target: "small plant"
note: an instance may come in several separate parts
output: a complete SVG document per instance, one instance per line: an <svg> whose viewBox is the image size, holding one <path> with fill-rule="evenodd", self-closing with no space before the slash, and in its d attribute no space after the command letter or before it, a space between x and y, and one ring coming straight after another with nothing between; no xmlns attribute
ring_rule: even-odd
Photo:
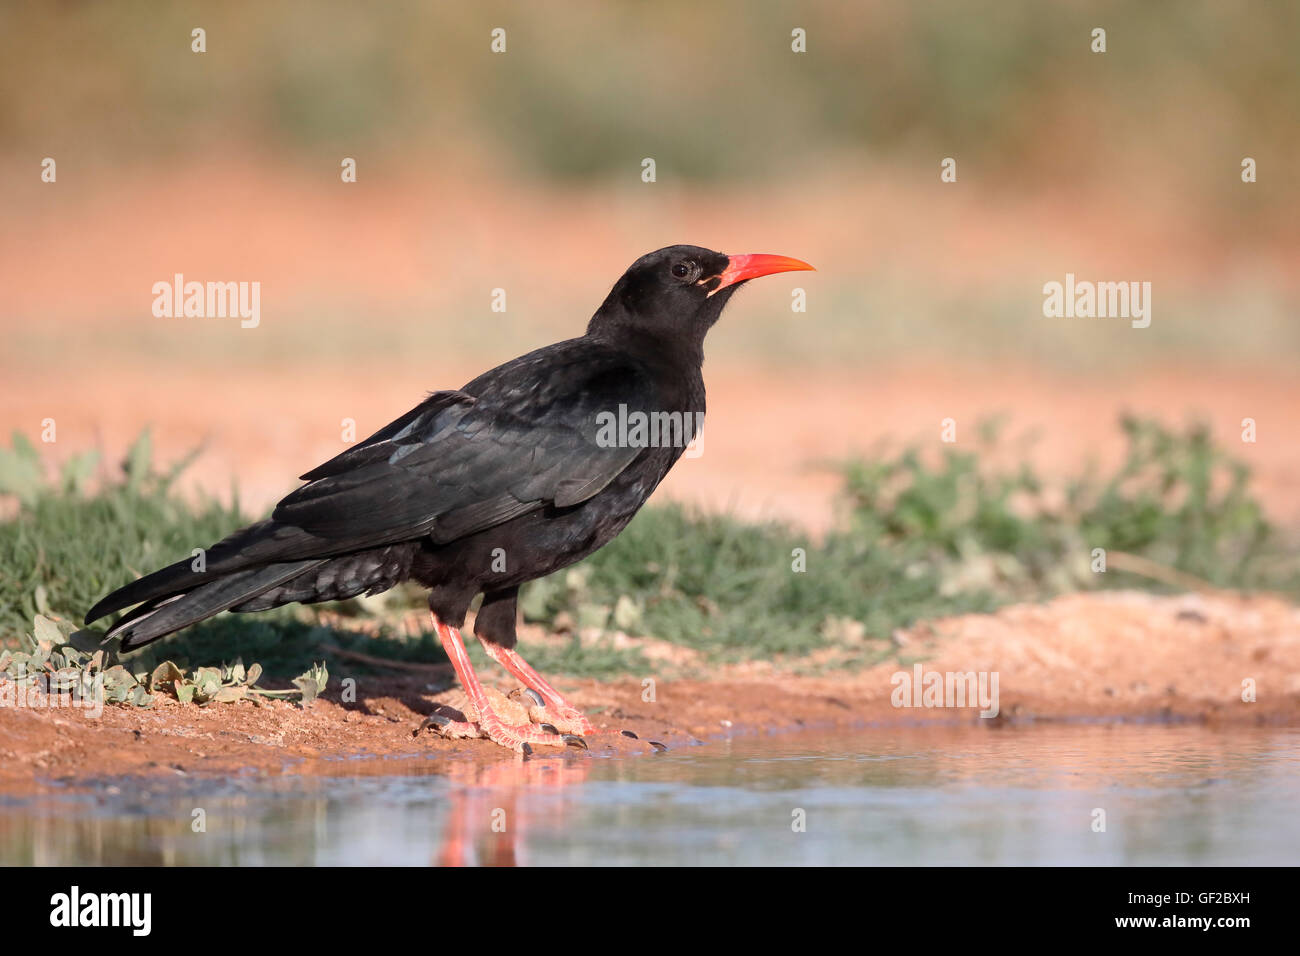
<svg viewBox="0 0 1300 956"><path fill-rule="evenodd" d="M68 623L37 614L32 634L25 636L26 646L20 650L0 649L0 675L23 684L39 683L46 693L73 693L84 698L96 694L96 685L101 684L104 702L151 707L156 693L169 693L183 704L232 703L254 695L269 698L296 698L304 705L322 694L329 679L324 663L313 665L308 671L293 680L293 689L271 690L256 686L262 675L262 665L255 663L246 669L242 661L216 667L199 667L188 674L171 661L165 661L152 669L133 671L118 661L112 651L101 647L92 649L100 635L88 630L77 631Z"/></svg>
<svg viewBox="0 0 1300 956"><path fill-rule="evenodd" d="M269 690L255 686L262 675L261 665L255 663L246 669L241 659L232 664L215 667L199 667L188 675L171 661L165 661L154 669L149 680L150 688L169 691L182 703L194 702L199 704L236 702L253 695L271 698L289 698L296 695L304 705L314 699L324 691L328 681L328 671L323 663L314 666L306 673L294 679L294 689Z"/></svg>
<svg viewBox="0 0 1300 956"><path fill-rule="evenodd" d="M102 685L103 701L146 707L153 705L153 697L141 679L119 664L112 662L110 653L103 649L90 650L88 645L96 637L86 632L74 632L66 622L59 622L37 614L32 635L25 635L26 643L23 649L0 651L0 675L23 684L39 684L46 693L71 693L86 700L96 694L96 684Z"/></svg>

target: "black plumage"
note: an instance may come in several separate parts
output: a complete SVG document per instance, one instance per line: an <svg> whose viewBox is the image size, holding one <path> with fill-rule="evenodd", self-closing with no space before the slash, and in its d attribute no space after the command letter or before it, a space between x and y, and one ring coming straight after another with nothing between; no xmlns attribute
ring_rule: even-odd
<svg viewBox="0 0 1300 956"><path fill-rule="evenodd" d="M601 413L704 415L705 397L702 370L704 337L737 287L750 277L807 266L794 260L763 256L732 257L693 246L674 246L643 256L619 279L582 336L537 350L482 374L457 391L439 391L362 442L301 476L306 483L280 501L269 519L235 532L208 550L202 571L188 558L109 593L86 614L86 622L137 604L108 630L128 651L224 610L259 611L293 601L309 603L377 593L408 579L430 588L430 610L446 627L459 628L475 595L485 594L474 631L481 639L506 650L515 644L516 598L520 584L575 563L619 534L685 449L680 444L647 448L599 440Z"/></svg>

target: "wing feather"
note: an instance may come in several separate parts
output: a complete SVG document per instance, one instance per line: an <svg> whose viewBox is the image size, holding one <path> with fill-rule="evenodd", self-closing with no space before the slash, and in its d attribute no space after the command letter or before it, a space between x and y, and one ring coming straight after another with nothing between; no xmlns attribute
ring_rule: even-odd
<svg viewBox="0 0 1300 956"><path fill-rule="evenodd" d="M324 539L345 539L359 547L429 534L438 542L448 542L553 503L568 508L604 490L644 449L598 442L600 412L616 413L620 404L631 410L656 411L658 392L648 372L624 354L584 338L542 349L483 375L460 391L434 393L425 402L358 445L306 474L309 482L279 502L272 519Z"/></svg>

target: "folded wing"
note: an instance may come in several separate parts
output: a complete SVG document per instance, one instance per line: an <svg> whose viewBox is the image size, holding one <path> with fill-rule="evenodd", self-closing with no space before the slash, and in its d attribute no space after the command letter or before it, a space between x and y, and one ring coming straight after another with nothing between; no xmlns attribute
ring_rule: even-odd
<svg viewBox="0 0 1300 956"><path fill-rule="evenodd" d="M310 482L280 501L271 518L276 524L296 527L310 536L350 547L367 547L429 534L435 542L448 542L551 504L566 508L586 500L603 489L645 449L601 441L602 414L618 415L620 404L629 410L656 411L657 396L650 376L626 356L588 340L575 340L538 351L485 374L461 391L436 393L415 409L360 444L303 476Z"/></svg>

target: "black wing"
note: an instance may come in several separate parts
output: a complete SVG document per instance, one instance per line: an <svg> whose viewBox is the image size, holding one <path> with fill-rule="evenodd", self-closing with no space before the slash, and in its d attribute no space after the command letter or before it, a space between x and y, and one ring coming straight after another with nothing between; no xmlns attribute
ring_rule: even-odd
<svg viewBox="0 0 1300 956"><path fill-rule="evenodd" d="M360 444L303 476L310 482L283 499L272 514L274 523L294 526L312 536L360 548L429 534L441 543L487 528L548 504L570 506L596 495L645 450L599 443L601 413L618 414L620 405L647 412L661 410L656 387L646 370L624 354L588 339L575 339L534 352L483 375L458 392L441 392Z"/></svg>
<svg viewBox="0 0 1300 956"><path fill-rule="evenodd" d="M372 436L302 476L308 483L279 502L272 519L238 530L207 550L205 570L195 570L190 557L139 579L107 595L87 613L86 622L139 602L155 602L134 613L135 618L153 615L140 640L149 640L189 622L194 603L157 606L168 597L195 591L204 610L195 620L240 602L273 584L297 562L318 560L431 534L435 541L447 542L552 503L564 507L583 502L605 487L643 451L635 447L604 447L597 440L599 414L626 405L629 410L658 411L660 398L649 374L626 356L591 341L580 338L537 351L484 374L460 391L438 392ZM234 591L216 585L233 574Z"/></svg>

